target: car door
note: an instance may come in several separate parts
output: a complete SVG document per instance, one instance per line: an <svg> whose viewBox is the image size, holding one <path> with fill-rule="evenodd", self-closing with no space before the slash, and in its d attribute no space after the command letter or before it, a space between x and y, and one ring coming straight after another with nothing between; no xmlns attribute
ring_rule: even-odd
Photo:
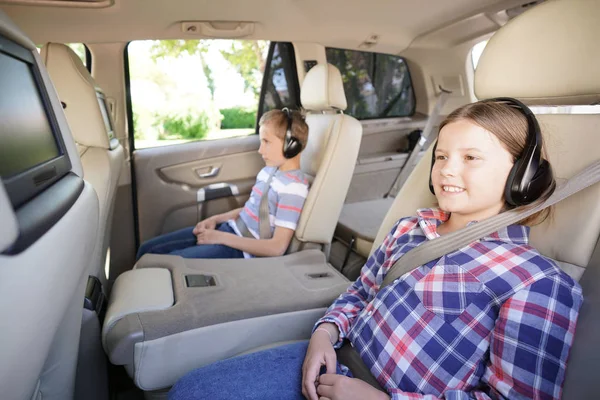
<svg viewBox="0 0 600 400"><path fill-rule="evenodd" d="M155 56L162 51L180 51L169 43L161 47L160 42L145 43L135 46L129 45L132 119L135 131L132 158L135 181L134 186L138 244L155 236L193 225L207 217L241 207L248 198L257 174L265 164L257 151L260 143L255 122L261 113L274 108L297 107L299 103L299 90L292 43L258 43L249 41L215 41L198 45L205 47L198 51L187 52L176 59ZM221 118L219 128L201 132L204 125L213 123L215 113ZM161 99L165 111L160 110L149 98ZM236 103L236 99L222 98L224 91L230 91L229 96L247 99ZM256 102L248 107L247 97L254 96ZM197 94L207 88L209 93L203 99ZM175 109L172 102L180 104L183 111ZM262 82L255 76L260 72L263 76ZM192 104L181 101L187 96ZM142 69L146 64L155 70ZM264 59L255 55L260 52L264 55ZM170 62L172 70L165 69ZM251 58L245 61L241 57Z"/></svg>

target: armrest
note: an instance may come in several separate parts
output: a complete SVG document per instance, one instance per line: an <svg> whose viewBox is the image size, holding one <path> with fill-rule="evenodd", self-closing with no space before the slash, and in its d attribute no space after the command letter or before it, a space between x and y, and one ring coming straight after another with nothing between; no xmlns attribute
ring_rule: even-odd
<svg viewBox="0 0 600 400"><path fill-rule="evenodd" d="M134 342L143 340L143 331L137 318L130 318L129 316L136 317L139 312L164 310L170 308L174 303L174 295L171 274L168 269L158 268L147 268L143 269L127 271L118 277L113 287L103 327L102 337L104 349L113 363L117 365L119 360L123 358L119 349L133 349Z"/></svg>

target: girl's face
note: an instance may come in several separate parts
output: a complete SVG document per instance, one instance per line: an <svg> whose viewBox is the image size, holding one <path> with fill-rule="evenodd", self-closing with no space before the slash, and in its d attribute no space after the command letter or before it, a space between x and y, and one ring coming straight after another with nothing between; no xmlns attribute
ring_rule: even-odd
<svg viewBox="0 0 600 400"><path fill-rule="evenodd" d="M495 135L479 126L468 120L458 120L443 127L440 132L435 155L435 161L432 171L432 182L440 208L463 220L470 221L479 221L497 214L501 211L505 203L504 198L504 189L510 171L513 165L513 158Z"/></svg>

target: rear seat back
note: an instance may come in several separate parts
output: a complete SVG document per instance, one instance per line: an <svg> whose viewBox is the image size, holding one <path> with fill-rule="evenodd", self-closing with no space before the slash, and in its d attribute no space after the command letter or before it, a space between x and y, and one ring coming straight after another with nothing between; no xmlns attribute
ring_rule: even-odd
<svg viewBox="0 0 600 400"><path fill-rule="evenodd" d="M35 44L0 9L0 36L2 40L2 56L0 76L15 80L17 88L0 85L3 97L2 105L8 96L18 104L16 118L0 122L0 146L6 146L10 135L27 137L27 148L20 145L13 147L16 157L31 159L31 155L47 149L38 135L45 131L44 125L52 126L53 139L68 163L68 174L58 177L60 168L38 170L38 176L57 180L49 185L36 178L19 187L9 186L10 179L0 179L0 327L0 399L20 399L69 400L74 398L75 375L87 270L86 266L92 254L98 223L98 199L92 187L82 179L82 167L65 116L49 76L38 54ZM44 189L19 205L13 204L7 195L23 192L34 183ZM4 173L11 162L4 159L0 161ZM19 170L21 177L34 169ZM23 246L20 250L8 248L15 245ZM22 58L13 57L9 54L20 54ZM20 108L25 104L35 108ZM47 120L39 114L42 109ZM42 108L36 109L36 101Z"/></svg>
<svg viewBox="0 0 600 400"><path fill-rule="evenodd" d="M290 250L295 251L303 248L305 243L330 244L353 175L362 136L362 126L358 120L342 113L347 105L341 75L337 68L329 64L321 64L312 68L307 74L302 85L301 96L302 105L307 112L306 122L309 127L309 137L307 146L301 155L301 169L312 179L311 186Z"/></svg>
<svg viewBox="0 0 600 400"><path fill-rule="evenodd" d="M116 189L124 158L123 150L116 138L112 136L113 123L102 92L79 58L70 47L60 43L48 43L41 49L41 56L56 88L79 152L84 173L84 179L92 185L98 196L100 202L99 233L94 254L90 261L90 274L97 277L105 285L107 277L104 272L104 268L109 242Z"/></svg>
<svg viewBox="0 0 600 400"><path fill-rule="evenodd" d="M587 105L600 103L600 53L597 44L600 28L597 24L600 14L600 3L583 0L545 2L508 23L490 39L482 56L475 74L475 92L479 99L506 96L515 97L530 105ZM531 229L530 243L544 255L555 260L564 270L581 283L585 298L568 367L564 398L595 398L598 390L595 367L600 359L600 348L596 339L600 331L600 296L599 249L597 245L600 234L600 185L597 184L572 196L556 205L554 217ZM600 158L600 115L546 114L538 116L556 178L559 183L565 180ZM431 149L422 159L398 194L380 229L372 250L379 246L395 221L402 217L415 214L417 208L432 206L436 201L428 189Z"/></svg>

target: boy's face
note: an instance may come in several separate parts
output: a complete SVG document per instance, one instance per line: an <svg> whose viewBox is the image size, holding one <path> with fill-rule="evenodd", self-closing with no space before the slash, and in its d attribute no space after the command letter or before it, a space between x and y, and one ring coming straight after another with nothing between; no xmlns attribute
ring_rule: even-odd
<svg viewBox="0 0 600 400"><path fill-rule="evenodd" d="M259 130L260 141L259 154L261 155L267 166L279 167L287 161L283 154L283 140L279 138L275 132L276 127L273 123L262 124Z"/></svg>
<svg viewBox="0 0 600 400"><path fill-rule="evenodd" d="M510 171L513 165L512 157L495 135L467 120L460 120L444 126L440 133L435 154L435 161L432 171L432 181L437 199L442 210L460 215L469 221L475 220L479 221L499 213L505 204L504 197L504 189Z"/></svg>

